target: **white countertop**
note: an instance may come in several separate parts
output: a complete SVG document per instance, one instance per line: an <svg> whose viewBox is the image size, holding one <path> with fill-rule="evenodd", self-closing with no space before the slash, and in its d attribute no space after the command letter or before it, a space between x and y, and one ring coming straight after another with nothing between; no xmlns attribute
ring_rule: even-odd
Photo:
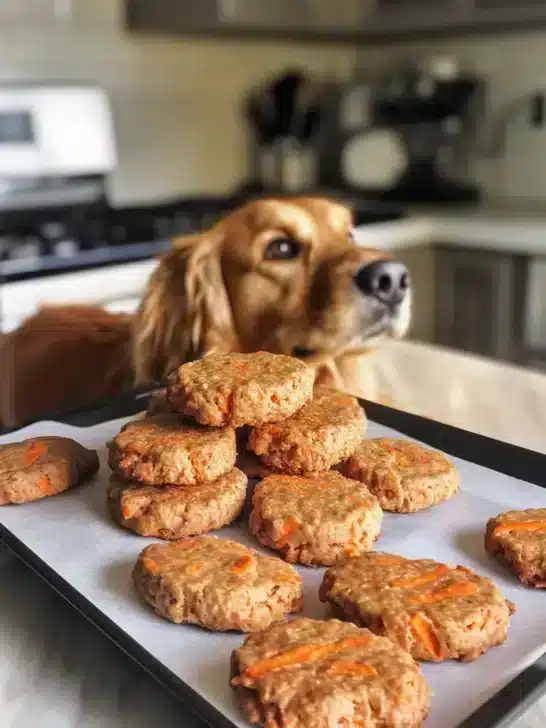
<svg viewBox="0 0 546 728"><path fill-rule="evenodd" d="M356 229L355 237L360 244L387 250L431 244L441 244L503 252L546 256L546 210L539 207L517 207L509 203L498 203L484 206L455 208L437 207L416 207L408 208L406 217L400 220L363 226Z"/></svg>
<svg viewBox="0 0 546 728"><path fill-rule="evenodd" d="M198 728L193 715L165 692L48 587L0 546L0 728L146 728L159 725L165 728ZM369 357L370 397L387 404L546 453L546 377L536 373L433 347L409 342L388 344ZM546 703L544 699L515 724L512 728L543 728L546 723Z"/></svg>

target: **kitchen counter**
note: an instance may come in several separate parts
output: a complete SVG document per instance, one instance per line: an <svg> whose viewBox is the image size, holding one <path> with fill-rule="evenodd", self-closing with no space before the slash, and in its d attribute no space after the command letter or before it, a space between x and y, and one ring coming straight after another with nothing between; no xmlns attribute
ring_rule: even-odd
<svg viewBox="0 0 546 728"><path fill-rule="evenodd" d="M107 726L142 728L161 724L162 728L198 727L198 721L189 710L175 701L51 590L0 546L0 655L0 728L100 728ZM372 394L377 400L455 425L546 453L546 377L527 371L425 345L401 341L386 346L368 359ZM542 728L546 723L546 704L544 700L514 724L513 728Z"/></svg>
<svg viewBox="0 0 546 728"><path fill-rule="evenodd" d="M481 205L469 206L412 206L407 208L405 217L400 220L358 227L355 236L360 244L388 250L432 244L449 245L486 250L534 255L546 255L546 207L542 204L516 204L510 201L494 200Z"/></svg>
<svg viewBox="0 0 546 728"><path fill-rule="evenodd" d="M52 255L29 259L24 258L0 261L0 279L4 284L52 276L137 262L153 259L168 251L171 247L170 241L165 239L149 243L132 243L81 251L65 257Z"/></svg>
<svg viewBox="0 0 546 728"><path fill-rule="evenodd" d="M538 372L426 344L406 341L386 343L368 357L366 382L369 390L368 398L383 404L542 453L546 455L546 376Z"/></svg>

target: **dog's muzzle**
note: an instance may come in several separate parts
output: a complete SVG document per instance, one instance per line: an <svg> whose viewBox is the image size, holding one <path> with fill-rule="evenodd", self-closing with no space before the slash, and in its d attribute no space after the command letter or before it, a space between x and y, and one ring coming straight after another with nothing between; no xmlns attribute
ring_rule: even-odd
<svg viewBox="0 0 546 728"><path fill-rule="evenodd" d="M359 268L354 277L354 281L359 291L366 296L371 296L389 308L393 308L401 304L408 295L410 287L410 277L409 272L405 265L397 261L380 260Z"/></svg>

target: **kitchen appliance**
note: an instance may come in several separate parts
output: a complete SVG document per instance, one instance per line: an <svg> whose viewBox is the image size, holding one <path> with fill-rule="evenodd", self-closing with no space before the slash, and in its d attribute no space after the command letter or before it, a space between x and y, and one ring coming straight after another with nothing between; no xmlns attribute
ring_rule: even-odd
<svg viewBox="0 0 546 728"><path fill-rule="evenodd" d="M202 197L173 200L150 206L115 208L108 203L107 186L109 176L117 164L116 142L110 105L107 93L92 84L29 84L0 85L0 281L0 331L12 330L41 305L48 303L95 303L119 310L132 310L137 305L155 263L156 256L170 247L170 237L209 226L234 204L226 197Z"/></svg>
<svg viewBox="0 0 546 728"><path fill-rule="evenodd" d="M333 186L378 198L400 202L434 202L451 203L476 201L479 197L479 189L465 180L466 166L483 108L484 84L478 77L459 73L457 69L448 74L444 64L434 68L417 68L393 72L381 79L353 79L350 83L330 86L328 100L323 106L318 154L318 184Z"/></svg>
<svg viewBox="0 0 546 728"><path fill-rule="evenodd" d="M315 80L302 71L289 68L280 75L252 90L245 100L244 109L250 131L249 178L239 187L238 196L240 201L269 194L280 196L295 194L320 195L336 199L352 208L355 226L391 221L405 216L402 207L371 199L368 194L360 194L355 185L356 195L336 184L319 184L317 163L319 150L330 143L322 121L332 98L332 92L339 88L338 82ZM351 122L358 124L362 107L357 103L348 103L345 112ZM377 169L382 175L389 174L389 160L383 159ZM404 157L404 151L395 136L396 152ZM362 177L363 167L354 172ZM390 137L385 143L393 142ZM364 170L371 170L368 164Z"/></svg>
<svg viewBox="0 0 546 728"><path fill-rule="evenodd" d="M245 116L250 128L250 181L256 187L264 191L282 190L286 192L298 193L313 186L316 182L314 143L320 124L321 102L321 84L311 79L299 69L289 69L281 75L252 90L245 101Z"/></svg>

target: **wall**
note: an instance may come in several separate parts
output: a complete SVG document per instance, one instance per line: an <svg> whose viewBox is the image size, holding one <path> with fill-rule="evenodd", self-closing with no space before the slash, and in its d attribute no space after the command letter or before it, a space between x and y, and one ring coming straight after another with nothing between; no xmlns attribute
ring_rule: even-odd
<svg viewBox="0 0 546 728"><path fill-rule="evenodd" d="M506 111L506 105L538 89L546 91L546 79L544 73L546 62L546 32L520 33L401 44L365 48L358 53L358 63L361 68L372 73L384 70L396 63L403 63L410 59L423 59L432 55L452 54L457 56L463 67L483 75L488 83L487 109L490 121ZM471 161L470 176L479 182L491 197L508 197L527 200L544 200L546 196L546 128L535 129L530 126L525 110L521 110L507 130L506 144L502 157L498 159L485 159L478 156Z"/></svg>
<svg viewBox="0 0 546 728"><path fill-rule="evenodd" d="M130 35L123 30L122 0L1 0L0 5L0 81L35 80L94 80L103 85L111 94L119 145L120 167L111 182L112 198L116 204L135 202L200 191L221 192L238 183L245 173L245 127L240 111L243 96L249 87L289 64L295 64L320 74L348 75L354 63L357 51L340 47L318 47L314 45L178 39L168 40Z"/></svg>

